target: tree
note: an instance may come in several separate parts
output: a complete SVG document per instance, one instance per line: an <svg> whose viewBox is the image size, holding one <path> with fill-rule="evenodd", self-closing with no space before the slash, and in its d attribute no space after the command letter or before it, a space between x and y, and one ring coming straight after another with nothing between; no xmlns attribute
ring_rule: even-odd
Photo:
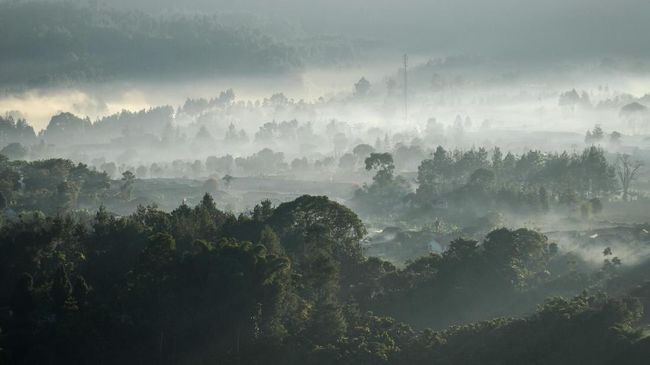
<svg viewBox="0 0 650 365"><path fill-rule="evenodd" d="M278 206L268 220L269 224L278 235L284 248L289 255L296 255L302 253L308 229L316 225L320 225L329 231L328 236L333 239L321 242L323 244L333 244L325 251L331 251L335 259L342 263L342 269L347 269L346 264L351 269L362 260L362 250L360 242L367 232L362 222L356 214L348 208L323 196L314 196L304 195L291 202L283 203Z"/></svg>
<svg viewBox="0 0 650 365"><path fill-rule="evenodd" d="M448 181L454 162L449 152L445 150L442 146L438 146L435 151L433 155L433 162L431 167L438 178L444 183Z"/></svg>
<svg viewBox="0 0 650 365"><path fill-rule="evenodd" d="M601 200L598 198L593 198L589 200L589 201L591 208L592 213L597 214L598 214L602 213L603 207Z"/></svg>
<svg viewBox="0 0 650 365"><path fill-rule="evenodd" d="M358 97L365 97L368 93L370 89L371 86L369 81L363 77L354 85L355 89L355 96Z"/></svg>
<svg viewBox="0 0 650 365"><path fill-rule="evenodd" d="M581 107L585 108L591 106L589 95L584 91L580 94L574 89L560 94L558 102L559 106L567 108L572 111L577 107Z"/></svg>
<svg viewBox="0 0 650 365"><path fill-rule="evenodd" d="M0 320L0 364L64 364L109 363L132 364L259 364L273 362L280 364L503 364L565 364L646 364L649 355L648 338L638 325L649 285L635 286L644 277L641 264L632 276L619 269L621 262L608 248L603 251L605 265L595 274L566 275L568 256L537 231L496 229L481 242L460 238L452 242L444 253L425 256L398 268L383 259L347 255L347 251L362 254L360 243L365 226L352 211L324 197L305 196L274 208L263 202L255 213L221 218L209 194L196 207L181 206L172 213L141 207L131 216L111 216L101 207L94 219L77 224L65 215L4 223L0 232L0 295L4 308ZM584 287L614 288L622 293L633 287L632 296L583 293L574 299L560 298ZM404 320L434 329L414 329L399 320ZM202 230L203 219L213 222L215 230ZM184 234L192 238L193 247L183 247ZM239 236L242 230L252 231L244 242ZM347 267L342 259L354 258ZM181 233L176 225L188 228Z"/></svg>
<svg viewBox="0 0 650 365"><path fill-rule="evenodd" d="M351 171L355 168L357 160L357 159L354 155L350 153L346 153L339 159L339 163L338 165L339 169L344 170Z"/></svg>
<svg viewBox="0 0 650 365"><path fill-rule="evenodd" d="M593 130L592 133L592 139L597 142L602 140L604 137L604 133L600 125L596 125Z"/></svg>
<svg viewBox="0 0 650 365"><path fill-rule="evenodd" d="M73 288L68 276L67 270L65 269L64 265L60 265L55 274L52 284L50 292L50 296L56 309L58 310L62 310L72 305L73 298L72 296Z"/></svg>
<svg viewBox="0 0 650 365"><path fill-rule="evenodd" d="M371 153L369 157L365 159L365 169L369 171L372 170L377 170L377 172L373 179L378 185L385 185L393 180L393 174L395 168L392 155L389 153Z"/></svg>
<svg viewBox="0 0 650 365"><path fill-rule="evenodd" d="M494 184L495 180L495 175L493 171L485 168L481 168L476 170L475 170L469 178L468 185L486 190L491 188Z"/></svg>
<svg viewBox="0 0 650 365"><path fill-rule="evenodd" d="M112 178L116 175L117 171L117 167L115 163L113 162L109 162L111 163L105 163L100 166L100 170L104 172L108 175L108 177Z"/></svg>
<svg viewBox="0 0 650 365"><path fill-rule="evenodd" d="M642 163L638 161L632 161L631 156L627 154L617 156L616 168L616 172L622 187L623 193L623 200L627 201L629 197L629 189L631 184L636 178L640 168L642 167Z"/></svg>
<svg viewBox="0 0 650 365"><path fill-rule="evenodd" d="M204 182L203 187L206 193L212 193L218 191L219 185L217 179L213 178L209 178Z"/></svg>
<svg viewBox="0 0 650 365"><path fill-rule="evenodd" d="M440 177L435 168L435 161L432 159L427 159L422 161L418 169L417 181L418 185L416 193L419 197L425 201L428 201L432 199L437 195L439 188L438 186Z"/></svg>
<svg viewBox="0 0 650 365"><path fill-rule="evenodd" d="M0 193L0 211L4 210L8 206L8 202L3 192L1 190Z"/></svg>
<svg viewBox="0 0 650 365"><path fill-rule="evenodd" d="M615 144L620 144L621 140L620 142L622 136L621 133L617 132L618 131L613 131L610 135L610 143Z"/></svg>
<svg viewBox="0 0 650 365"><path fill-rule="evenodd" d="M57 186L57 195L58 199L56 199L57 203L57 208L65 211L69 211L77 207L79 197L81 189L80 183L72 180L73 181L65 181L61 183Z"/></svg>
<svg viewBox="0 0 650 365"><path fill-rule="evenodd" d="M588 144L597 143L603 140L603 139L605 135L600 125L596 125L593 130L588 131L586 132L585 141Z"/></svg>
<svg viewBox="0 0 650 365"><path fill-rule="evenodd" d="M317 344L325 344L335 342L338 338L344 334L347 326L340 305L330 298L319 298L314 305L306 332L310 340Z"/></svg>
<svg viewBox="0 0 650 365"><path fill-rule="evenodd" d="M127 171L122 174L122 179L123 183L120 189L123 199L128 200L132 199L131 198L132 193L133 189L133 185L135 181L136 176L132 172L127 170Z"/></svg>
<svg viewBox="0 0 650 365"><path fill-rule="evenodd" d="M592 146L583 151L579 161L579 171L582 183L582 191L592 194L596 194L613 191L616 187L616 176L615 167L610 165L606 159L604 149Z"/></svg>
<svg viewBox="0 0 650 365"><path fill-rule="evenodd" d="M213 140L212 136L208 130L205 125L202 125L197 133L195 137L195 140L200 143L204 143L208 144L209 143Z"/></svg>
<svg viewBox="0 0 650 365"><path fill-rule="evenodd" d="M548 193L545 187L541 186L543 187L540 187L538 193L540 203L541 211L545 213L549 211L549 200Z"/></svg>
<svg viewBox="0 0 650 365"><path fill-rule="evenodd" d="M355 147L354 148L352 152L354 156L360 160L362 160L366 158L375 151L375 148L367 144L360 144Z"/></svg>
<svg viewBox="0 0 650 365"><path fill-rule="evenodd" d="M274 210L271 201L265 198L261 203L256 205L253 210L251 218L256 221L260 222L264 222L272 216Z"/></svg>
<svg viewBox="0 0 650 365"><path fill-rule="evenodd" d="M536 273L541 272L545 270L550 253L547 237L537 232L526 229L520 229L513 231L504 228L492 231L487 235L483 244L486 254L490 263L497 269L493 274L496 275L497 281L514 288L520 288L526 285L528 280L534 277Z"/></svg>
<svg viewBox="0 0 650 365"><path fill-rule="evenodd" d="M503 162L503 153L502 153L500 148L499 147L495 147L493 151L492 158L492 168L497 171L502 168Z"/></svg>
<svg viewBox="0 0 650 365"><path fill-rule="evenodd" d="M69 142L71 138L79 138L84 136L84 133L90 129L92 125L89 118L82 119L70 113L61 113L52 117L45 130L42 131L42 135L46 140L63 143L65 142Z"/></svg>
<svg viewBox="0 0 650 365"><path fill-rule="evenodd" d="M142 165L140 165L136 170L136 176L138 176L142 178L148 176L148 169L146 166Z"/></svg>
<svg viewBox="0 0 650 365"><path fill-rule="evenodd" d="M21 118L16 119L8 112L6 116L0 116L0 145L3 145L17 142L27 144L32 144L37 141L35 132L31 126L29 126L25 120Z"/></svg>
<svg viewBox="0 0 650 365"><path fill-rule="evenodd" d="M260 233L259 243L265 247L270 253L275 254L280 254L284 252L279 239L275 232L269 226L265 226Z"/></svg>
<svg viewBox="0 0 650 365"><path fill-rule="evenodd" d="M27 156L28 150L26 147L19 143L14 142L9 144L0 150L0 154L5 156L12 160L16 160L23 159Z"/></svg>

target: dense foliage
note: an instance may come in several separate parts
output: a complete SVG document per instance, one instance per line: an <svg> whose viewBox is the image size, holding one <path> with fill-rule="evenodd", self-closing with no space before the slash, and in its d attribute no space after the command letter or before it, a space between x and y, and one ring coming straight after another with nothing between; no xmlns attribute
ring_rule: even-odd
<svg viewBox="0 0 650 365"><path fill-rule="evenodd" d="M439 145L431 156L421 161L417 170L414 193L403 177L393 175L394 168L392 155L386 154L381 158L387 162L378 162L381 154L373 153L365 160L367 169L377 171L372 184L365 186L356 193L356 207L367 216L391 217L400 216L408 220L414 220L434 216L467 228L481 224L480 220L491 220L490 213L509 214L523 216L538 216L553 212L563 214L575 212L584 219L603 210L602 200L616 198L620 192L616 169L620 166L607 159L606 153L601 147L591 146L578 153L544 153L534 150L518 155L508 152L505 156L497 146L491 152L484 148L448 151ZM627 198L624 190L622 198Z"/></svg>
<svg viewBox="0 0 650 365"><path fill-rule="evenodd" d="M3 85L20 84L39 84L64 81L121 79L127 77L149 77L153 75L167 74L195 76L220 72L265 72L290 70L300 66L300 59L292 48L281 44L251 29L226 27L218 23L214 17L174 15L156 17L137 12L125 12L96 7L76 5L70 2L1 1L0 6L0 33L12 36L0 38L0 81Z"/></svg>
<svg viewBox="0 0 650 365"><path fill-rule="evenodd" d="M315 364L526 363L552 364L573 363L612 364L617 363L640 364L650 355L647 338L635 326L644 311L638 299L626 296L615 298L584 293L571 300L557 298L549 300L532 316L516 319L492 319L494 312L477 316L478 305L497 306L531 289L558 279L550 263L557 252L544 236L530 230L497 230L480 243L458 239L440 256L425 257L401 269L375 258L364 258L360 242L366 231L361 221L347 208L324 197L305 196L275 207L265 200L249 213L236 216L219 210L208 193L196 207L182 205L168 214L153 207L141 207L130 216L118 217L101 208L96 214L47 216L37 213L23 213L0 226L0 363L105 363L144 364L249 363ZM426 311L427 322L404 314L411 302L417 308L417 297L424 297L434 310ZM423 324L459 324L476 320L481 322L436 331L415 329ZM411 326L367 311L375 307L408 320Z"/></svg>
<svg viewBox="0 0 650 365"><path fill-rule="evenodd" d="M0 154L7 156L11 155L7 151L7 147L14 144L30 144L34 143L36 139L36 135L33 128L29 125L25 119L18 118L18 119L11 116L0 116L0 146L4 147ZM24 157L24 155L15 155L11 158L17 158L19 159Z"/></svg>
<svg viewBox="0 0 650 365"><path fill-rule="evenodd" d="M51 214L64 212L79 208L80 206L93 207L98 205L106 195L111 182L105 173L89 169L85 164L75 164L69 160L59 159L53 159L29 162L25 161L10 161L0 154L0 195L1 199L0 209L10 208L18 211L27 210L37 210Z"/></svg>

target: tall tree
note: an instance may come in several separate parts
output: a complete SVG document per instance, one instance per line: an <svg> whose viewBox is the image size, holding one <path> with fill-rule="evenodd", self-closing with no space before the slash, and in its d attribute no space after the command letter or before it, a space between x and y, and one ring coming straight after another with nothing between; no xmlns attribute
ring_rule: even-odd
<svg viewBox="0 0 650 365"><path fill-rule="evenodd" d="M627 154L617 156L616 172L622 187L623 193L623 200L627 201L629 197L629 189L631 184L637 176L639 171L642 166L642 163L638 161L632 161L631 156Z"/></svg>
<svg viewBox="0 0 650 365"><path fill-rule="evenodd" d="M123 183L120 189L121 191L122 197L126 200L130 200L131 198L132 193L133 189L133 185L135 181L136 176L131 171L127 171L122 174L122 179Z"/></svg>
<svg viewBox="0 0 650 365"><path fill-rule="evenodd" d="M377 170L377 172L373 179L378 185L385 185L389 183L393 180L394 170L395 168L392 155L388 153L371 153L369 157L365 159L365 167L367 171L373 170Z"/></svg>

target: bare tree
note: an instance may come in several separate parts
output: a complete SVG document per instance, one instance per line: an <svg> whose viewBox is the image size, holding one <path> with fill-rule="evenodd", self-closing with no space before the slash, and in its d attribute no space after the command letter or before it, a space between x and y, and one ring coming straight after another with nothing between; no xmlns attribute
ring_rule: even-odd
<svg viewBox="0 0 650 365"><path fill-rule="evenodd" d="M632 161L630 154L624 154L617 157L616 170L617 175L621 183L623 191L623 200L626 201L628 200L629 187L633 181L637 176L639 170L642 166L642 163L638 161Z"/></svg>

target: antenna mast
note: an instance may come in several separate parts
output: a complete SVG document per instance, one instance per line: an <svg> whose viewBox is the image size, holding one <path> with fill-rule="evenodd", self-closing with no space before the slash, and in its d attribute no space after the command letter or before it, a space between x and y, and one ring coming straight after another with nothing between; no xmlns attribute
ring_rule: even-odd
<svg viewBox="0 0 650 365"><path fill-rule="evenodd" d="M408 55L404 54L403 58L404 68L404 119L405 125L408 121Z"/></svg>

